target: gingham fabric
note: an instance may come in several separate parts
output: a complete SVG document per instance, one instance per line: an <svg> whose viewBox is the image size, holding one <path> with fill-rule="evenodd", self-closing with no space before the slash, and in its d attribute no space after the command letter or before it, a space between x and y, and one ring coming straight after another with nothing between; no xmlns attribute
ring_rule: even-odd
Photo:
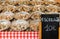
<svg viewBox="0 0 60 39"><path fill-rule="evenodd" d="M38 39L38 32L0 32L0 39Z"/></svg>

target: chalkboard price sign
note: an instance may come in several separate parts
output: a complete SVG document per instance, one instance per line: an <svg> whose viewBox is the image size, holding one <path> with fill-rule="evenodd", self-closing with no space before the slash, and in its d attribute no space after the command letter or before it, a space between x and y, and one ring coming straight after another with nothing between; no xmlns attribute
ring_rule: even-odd
<svg viewBox="0 0 60 39"><path fill-rule="evenodd" d="M41 15L42 21L42 39L58 39L58 33L59 29L58 31L59 25L59 15L57 14L43 14Z"/></svg>

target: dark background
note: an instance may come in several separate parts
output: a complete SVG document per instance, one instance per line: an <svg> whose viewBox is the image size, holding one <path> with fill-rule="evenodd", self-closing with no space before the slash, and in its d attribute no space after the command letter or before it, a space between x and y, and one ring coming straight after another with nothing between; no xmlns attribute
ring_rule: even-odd
<svg viewBox="0 0 60 39"><path fill-rule="evenodd" d="M59 22L43 22L42 20L42 39L58 39L58 35L59 29L58 31L59 26ZM47 14L43 15L45 14L41 15L42 18L46 18L46 17L50 18L51 16L51 18L58 17L60 16L58 14L54 14L46 15ZM46 31L45 30L47 29L43 28L47 26L45 25L50 25L54 27L55 27L56 30Z"/></svg>

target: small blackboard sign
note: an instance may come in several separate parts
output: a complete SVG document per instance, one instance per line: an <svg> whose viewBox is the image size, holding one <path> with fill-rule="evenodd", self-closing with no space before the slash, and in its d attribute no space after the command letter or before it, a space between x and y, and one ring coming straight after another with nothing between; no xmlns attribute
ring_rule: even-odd
<svg viewBox="0 0 60 39"><path fill-rule="evenodd" d="M42 21L42 39L58 39L58 38L59 34L58 36L59 28L58 30L59 26L59 15L57 14L43 14L41 15Z"/></svg>

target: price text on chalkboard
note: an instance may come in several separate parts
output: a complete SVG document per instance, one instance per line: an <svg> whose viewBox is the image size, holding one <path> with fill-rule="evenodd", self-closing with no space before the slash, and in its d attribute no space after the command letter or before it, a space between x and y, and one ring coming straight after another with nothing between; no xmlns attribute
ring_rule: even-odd
<svg viewBox="0 0 60 39"><path fill-rule="evenodd" d="M42 21L42 39L58 39L58 34L59 22L59 15L57 14L43 14L41 15Z"/></svg>

